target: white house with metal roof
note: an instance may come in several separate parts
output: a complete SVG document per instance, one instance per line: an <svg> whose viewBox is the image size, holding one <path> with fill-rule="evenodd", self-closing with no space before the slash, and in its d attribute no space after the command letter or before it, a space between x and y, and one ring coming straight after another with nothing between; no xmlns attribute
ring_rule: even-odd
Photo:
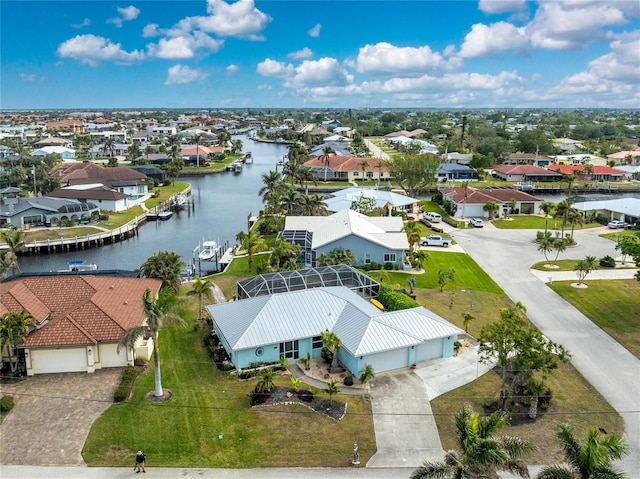
<svg viewBox="0 0 640 479"><path fill-rule="evenodd" d="M358 265L369 264L373 262L382 264L391 263L404 267L405 261L405 253L409 248L407 236L403 229L403 219L398 216L372 217L365 216L350 209L346 209L329 216L286 216L285 226L280 236L288 241L302 246L305 266L316 266L316 258L322 254L330 255L331 251L337 248L344 248L353 252L356 258L353 264Z"/></svg>
<svg viewBox="0 0 640 479"><path fill-rule="evenodd" d="M464 331L423 307L391 312L382 312L367 300L345 287L322 287L258 297L207 306L208 311L213 320L213 328L237 370L247 368L253 363L270 363L278 361L281 355L293 361L310 354L313 359L321 356L322 346L321 333L327 329L336 333L343 343L337 355L340 361L354 376L369 363L377 373L407 367L416 362L453 355L455 341Z"/></svg>
<svg viewBox="0 0 640 479"><path fill-rule="evenodd" d="M606 199L591 201L584 201L576 202L571 206L585 214L594 210L606 215L609 220L620 220L633 225L640 217L640 198L635 196L626 197L611 199Z"/></svg>
<svg viewBox="0 0 640 479"><path fill-rule="evenodd" d="M419 200L414 198L384 190L370 189L351 187L334 192L328 197L324 201L329 211L335 212L350 208L354 202L358 202L364 199L372 199L376 208L388 209L390 214L391 211L402 211L408 213L412 213Z"/></svg>

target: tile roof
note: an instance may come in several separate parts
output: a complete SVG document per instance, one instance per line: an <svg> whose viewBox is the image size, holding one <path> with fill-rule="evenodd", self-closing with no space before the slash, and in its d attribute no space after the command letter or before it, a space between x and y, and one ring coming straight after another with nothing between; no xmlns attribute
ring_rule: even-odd
<svg viewBox="0 0 640 479"><path fill-rule="evenodd" d="M110 186L123 181L131 181L141 183L145 181L146 175L125 166L105 167L89 162L77 162L73 163L66 163L57 167L50 171L49 175L59 177L61 184L69 183L70 185L92 183L101 183Z"/></svg>
<svg viewBox="0 0 640 479"><path fill-rule="evenodd" d="M547 168L551 170L560 172L564 174L572 174L575 170L575 172L584 173L585 169L584 165L552 165ZM623 176L625 172L618 169L607 166L597 165L593 165L593 175L604 175Z"/></svg>
<svg viewBox="0 0 640 479"><path fill-rule="evenodd" d="M370 158L363 158L350 156L330 155L329 154L327 166L325 163L324 158L320 157L314 158L304 163L305 166L310 167L319 167L323 168L326 166L334 171L362 171L362 164L364 160L369 164L365 167L365 171L372 171L377 172L380 165L380 171L388 171L389 169L384 159L372 157Z"/></svg>
<svg viewBox="0 0 640 479"><path fill-rule="evenodd" d="M27 309L40 326L28 336L21 346L26 347L42 347L65 346L95 343L99 341L118 341L126 330L143 324L145 318L141 299L144 291L149 288L153 294L157 293L161 284L161 280L87 275L62 275L58 276L39 276L23 278L3 283L0 298L0 309L2 313Z"/></svg>
<svg viewBox="0 0 640 479"><path fill-rule="evenodd" d="M505 174L514 175L530 175L553 176L560 176L558 173L550 171L546 169L530 165L500 165L493 167L495 171Z"/></svg>
<svg viewBox="0 0 640 479"><path fill-rule="evenodd" d="M483 188L467 187L467 196L465 201L465 194L464 187L456 187L452 188L445 188L441 189L442 193L454 202L459 204L464 201L467 204L485 204L490 201L499 203L507 202L513 199L519 202L542 202L543 200L523 191L509 188Z"/></svg>

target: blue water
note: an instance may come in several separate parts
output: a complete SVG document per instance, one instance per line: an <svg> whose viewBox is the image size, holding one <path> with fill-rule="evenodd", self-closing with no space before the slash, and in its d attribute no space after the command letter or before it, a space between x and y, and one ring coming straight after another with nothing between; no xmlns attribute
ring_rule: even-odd
<svg viewBox="0 0 640 479"><path fill-rule="evenodd" d="M99 269L118 269L133 270L139 268L148 257L161 250L174 251L180 255L185 262L190 262L194 256L194 249L205 240L213 240L221 244L234 244L236 233L247 229L248 216L257 214L263 207L258 191L262 186L262 175L276 168L276 164L287 152L287 146L277 144L257 143L242 135L243 152L252 152L254 163L247 163L240 174L226 172L200 177L180 178L191 184L193 207L176 211L169 221L148 222L139 228L139 234L125 241L96 248L67 253L19 257L19 265L22 272L55 271L66 269L69 261L81 259L98 265Z"/></svg>

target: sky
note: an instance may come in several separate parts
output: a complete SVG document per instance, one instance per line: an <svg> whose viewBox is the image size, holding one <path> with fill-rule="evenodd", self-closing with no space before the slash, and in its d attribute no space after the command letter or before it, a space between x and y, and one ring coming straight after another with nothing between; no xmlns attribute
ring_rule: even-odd
<svg viewBox="0 0 640 479"><path fill-rule="evenodd" d="M0 5L0 109L263 108L440 108L640 108L640 0L434 0L430 1L196 0L109 0L35 1L1 0Z"/></svg>

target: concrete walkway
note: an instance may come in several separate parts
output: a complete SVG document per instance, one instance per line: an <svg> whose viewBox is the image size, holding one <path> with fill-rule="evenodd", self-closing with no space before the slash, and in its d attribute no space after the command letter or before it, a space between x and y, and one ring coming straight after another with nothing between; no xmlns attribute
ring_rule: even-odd
<svg viewBox="0 0 640 479"><path fill-rule="evenodd" d="M593 280L629 279L634 279L635 275L639 270L636 268L624 268L626 269L594 270L588 274L584 281L588 283L588 281ZM551 269L544 271L533 269L529 270L536 278L545 283L556 281L577 281L576 271L555 271Z"/></svg>

